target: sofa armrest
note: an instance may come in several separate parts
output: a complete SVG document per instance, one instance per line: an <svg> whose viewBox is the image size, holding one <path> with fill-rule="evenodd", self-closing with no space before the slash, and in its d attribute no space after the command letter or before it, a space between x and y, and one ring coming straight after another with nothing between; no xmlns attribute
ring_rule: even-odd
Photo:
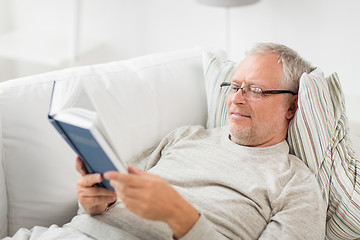
<svg viewBox="0 0 360 240"><path fill-rule="evenodd" d="M1 119L1 115L0 118L0 237L1 239L7 236L7 197L5 179L2 157L3 153L2 136Z"/></svg>

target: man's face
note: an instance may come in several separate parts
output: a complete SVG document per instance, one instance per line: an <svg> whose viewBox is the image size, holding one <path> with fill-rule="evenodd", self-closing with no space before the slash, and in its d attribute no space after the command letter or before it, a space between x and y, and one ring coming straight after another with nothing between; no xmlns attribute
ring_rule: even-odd
<svg viewBox="0 0 360 240"><path fill-rule="evenodd" d="M227 111L229 122L231 140L236 143L241 145L259 147L271 146L280 142L286 138L289 120L293 117L297 107L297 97L290 94L281 94L265 95L259 100L250 100L243 97L241 89L237 92L233 91L229 94L227 101ZM286 90L281 84L281 79L283 75L282 63L278 63L278 56L272 55L251 55L247 57L240 63L235 72L232 82L239 87L250 86L250 85L259 87L263 90Z"/></svg>

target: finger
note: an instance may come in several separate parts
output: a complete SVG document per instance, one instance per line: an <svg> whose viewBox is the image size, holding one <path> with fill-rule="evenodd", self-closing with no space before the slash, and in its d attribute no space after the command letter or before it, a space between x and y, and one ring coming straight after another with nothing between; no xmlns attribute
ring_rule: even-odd
<svg viewBox="0 0 360 240"><path fill-rule="evenodd" d="M110 180L109 182L112 187L113 187L115 191L115 195L116 193L121 199L124 195L123 194L124 189L124 185L118 181L114 180Z"/></svg>
<svg viewBox="0 0 360 240"><path fill-rule="evenodd" d="M92 205L94 206L102 204L107 204L115 202L117 200L117 196L113 197L107 196L100 196L96 197L85 197L82 199L82 203L87 202Z"/></svg>
<svg viewBox="0 0 360 240"><path fill-rule="evenodd" d="M144 178L140 176L133 174L122 174L118 172L107 172L104 174L104 178L109 180L110 181L116 181L129 187L139 188L143 186L144 184Z"/></svg>
<svg viewBox="0 0 360 240"><path fill-rule="evenodd" d="M145 179L142 177L137 175L131 174L124 174L116 172L108 172L104 174L104 178L107 179L120 189L121 185L125 185L127 187L139 188L143 188L146 183Z"/></svg>
<svg viewBox="0 0 360 240"><path fill-rule="evenodd" d="M124 174L114 171L109 171L104 173L103 177L108 180L115 180L120 182L124 182L124 183L130 180L131 179L127 176L129 176L128 174Z"/></svg>
<svg viewBox="0 0 360 240"><path fill-rule="evenodd" d="M113 198L111 197L116 197L116 194L111 190L104 188L96 186L92 187L83 187L81 186L77 189L79 194L84 197L108 197Z"/></svg>
<svg viewBox="0 0 360 240"><path fill-rule="evenodd" d="M123 196L128 195L126 196L131 196L135 197L139 195L144 191L140 190L143 188L141 187L135 186L131 186L127 184L124 184L118 181L114 180L110 180L110 184L115 190L116 194Z"/></svg>
<svg viewBox="0 0 360 240"><path fill-rule="evenodd" d="M108 197L104 197L103 196L99 197L85 197L79 198L79 200L80 204L84 207L85 211L86 211L91 214L101 214L106 208L110 204L116 202L117 198Z"/></svg>
<svg viewBox="0 0 360 240"><path fill-rule="evenodd" d="M78 185L82 187L91 187L98 183L100 183L103 179L101 175L102 174L97 173L95 174L87 174L82 176L78 182Z"/></svg>
<svg viewBox="0 0 360 240"><path fill-rule="evenodd" d="M136 184L140 181L142 181L140 177L156 177L156 176L137 169L131 166L128 166L128 168L129 174L126 174L120 173L116 171L109 171L105 173L104 174L104 178L110 180L116 180L125 184L125 183L129 184L132 183Z"/></svg>
<svg viewBox="0 0 360 240"><path fill-rule="evenodd" d="M131 174L133 174L141 176L146 176L147 174L147 173L137 169L136 168L132 166L128 166L128 172Z"/></svg>
<svg viewBox="0 0 360 240"><path fill-rule="evenodd" d="M111 180L110 183L115 190L115 192L122 200L129 199L135 199L140 200L142 197L143 199L142 193L144 193L143 189L139 188L129 187L131 186L124 185L117 181Z"/></svg>
<svg viewBox="0 0 360 240"><path fill-rule="evenodd" d="M75 167L76 169L82 176L87 174L87 172L84 164L81 159L77 156L76 159L76 163Z"/></svg>
<svg viewBox="0 0 360 240"><path fill-rule="evenodd" d="M157 176L144 171L142 171L130 165L128 167L128 172L131 174L143 177L150 178L155 178L155 179L159 177Z"/></svg>

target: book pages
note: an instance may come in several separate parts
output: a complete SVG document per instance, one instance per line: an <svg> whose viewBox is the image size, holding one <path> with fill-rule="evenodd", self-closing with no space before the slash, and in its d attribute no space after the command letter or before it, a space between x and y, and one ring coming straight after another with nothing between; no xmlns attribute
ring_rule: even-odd
<svg viewBox="0 0 360 240"><path fill-rule="evenodd" d="M158 122L158 109L156 101L156 90L144 81L137 80L136 74L125 70L118 78L119 80L110 79L105 76L100 77L100 79L91 79L84 87L98 115L101 126L104 130L104 134L109 140L114 150L121 159L126 162L141 151L148 148L152 147L154 143L161 140L161 136L158 129L153 129L152 126L156 126ZM141 102L141 106L138 106L133 103ZM142 129L148 129L144 133Z"/></svg>

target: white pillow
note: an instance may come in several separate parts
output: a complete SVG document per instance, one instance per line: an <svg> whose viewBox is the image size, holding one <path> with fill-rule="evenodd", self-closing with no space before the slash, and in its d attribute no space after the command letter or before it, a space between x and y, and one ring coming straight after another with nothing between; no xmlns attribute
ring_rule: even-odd
<svg viewBox="0 0 360 240"><path fill-rule="evenodd" d="M67 222L76 214L77 206L77 200L75 187L78 176L74 168L74 161L75 155L56 131L47 120L48 107L53 80L70 81L91 75L96 75L105 82L125 82L127 87L116 84L118 96L123 98L124 108L112 109L125 115L127 120L122 123L126 127L138 122L140 117L147 118L141 114L147 100L136 96L144 96L149 97L148 101L157 104L152 109L157 121L153 122L144 129L141 125L144 136L150 131L158 133L152 139L154 145L164 132L167 132L180 125L191 124L201 124L205 125L207 116L205 91L201 58L203 49L198 48L167 53L150 55L129 60L65 70L6 82L0 84L0 113L2 117L3 144L4 148L3 159L8 197L8 235L12 235L20 227L30 228L35 225L48 226L52 224L62 225ZM123 137L137 145L136 151L149 145L149 141L144 145L127 132ZM127 115L127 105L131 105L140 112L136 115ZM133 93L131 80L136 87L139 83L147 86ZM126 153L127 149L124 149L124 154L130 157L131 153Z"/></svg>

